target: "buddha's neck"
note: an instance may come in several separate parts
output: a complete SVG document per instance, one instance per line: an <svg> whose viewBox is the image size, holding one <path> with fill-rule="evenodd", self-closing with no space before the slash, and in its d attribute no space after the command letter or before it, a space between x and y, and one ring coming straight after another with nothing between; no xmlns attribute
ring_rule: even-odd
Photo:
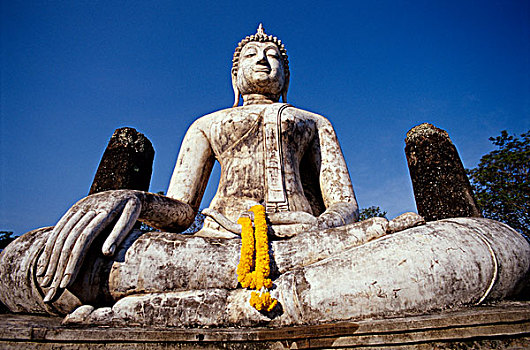
<svg viewBox="0 0 530 350"><path fill-rule="evenodd" d="M272 96L260 94L255 93L257 94L249 94L243 95L243 105L264 104L271 104L279 101L279 96Z"/></svg>

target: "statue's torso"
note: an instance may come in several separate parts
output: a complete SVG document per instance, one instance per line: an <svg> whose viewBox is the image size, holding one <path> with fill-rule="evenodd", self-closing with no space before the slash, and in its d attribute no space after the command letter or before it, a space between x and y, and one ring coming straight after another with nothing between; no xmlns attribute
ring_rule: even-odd
<svg viewBox="0 0 530 350"><path fill-rule="evenodd" d="M266 162L274 162L274 156L265 141L265 123L276 117L276 113L281 104L272 105L256 105L233 108L220 111L205 117L207 128L206 133L215 156L221 166L221 177L217 192L210 206L232 220L236 221L242 211L247 210L250 206L258 203L265 204L270 196L267 192L267 175ZM314 140L317 128L317 122L311 113L305 112L293 107L288 107L283 110L279 119L281 123L280 138L281 151L280 155L282 183L288 205L288 211L302 211L313 213L310 203L304 194L300 173L309 169L300 169L301 161L304 155Z"/></svg>

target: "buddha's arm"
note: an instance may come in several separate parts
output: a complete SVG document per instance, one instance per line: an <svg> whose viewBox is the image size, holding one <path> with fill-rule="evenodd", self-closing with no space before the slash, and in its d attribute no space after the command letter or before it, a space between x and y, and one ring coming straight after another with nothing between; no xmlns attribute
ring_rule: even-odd
<svg viewBox="0 0 530 350"><path fill-rule="evenodd" d="M201 125L208 124L208 120L203 117L192 124L186 134L181 147L167 193L167 196L189 204L196 212L199 208L215 159L213 153L210 143Z"/></svg>
<svg viewBox="0 0 530 350"><path fill-rule="evenodd" d="M200 125L207 124L205 119L199 119L191 125L184 137L166 196L155 195L151 194L142 198L143 207L139 219L144 222L154 227L169 231L180 231L190 226L197 212L205 190L215 159L209 141Z"/></svg>
<svg viewBox="0 0 530 350"><path fill-rule="evenodd" d="M315 165L318 170L320 187L322 196L326 210L318 218L319 228L327 228L341 226L354 222L358 219L358 207L347 167L339 144L334 130L330 122L326 119L322 117L317 120L317 134L314 140L313 146L314 150L312 159L315 163Z"/></svg>

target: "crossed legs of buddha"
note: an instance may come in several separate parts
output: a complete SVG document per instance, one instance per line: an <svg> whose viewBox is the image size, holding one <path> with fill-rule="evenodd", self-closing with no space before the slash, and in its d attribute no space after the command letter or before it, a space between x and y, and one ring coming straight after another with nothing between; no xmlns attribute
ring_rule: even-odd
<svg viewBox="0 0 530 350"><path fill-rule="evenodd" d="M111 261L98 257L84 262L88 267L71 290L50 306L38 300L43 294L33 273L18 274L16 278L7 279L2 267L0 297L12 311L69 313L81 304L92 304L78 309L69 318L71 322L102 323L119 322L176 326L208 325L212 326L261 324L285 325L392 315L408 312L420 312L482 302L486 299L503 298L516 292L530 265L530 246L520 235L505 225L487 219L454 219L431 223L387 236L388 223L385 219L377 219L319 232L308 232L287 240L270 242L274 283L271 293L281 305L270 314L259 313L249 305L250 291L238 288L235 271L239 257L240 240L211 239L166 233L148 233L138 237L133 234ZM21 245L37 246L45 241L45 230L22 240ZM33 268L39 253L26 254L20 268ZM15 254L15 249L10 247L2 256L0 263L4 267ZM17 287L18 302L5 301L6 291Z"/></svg>

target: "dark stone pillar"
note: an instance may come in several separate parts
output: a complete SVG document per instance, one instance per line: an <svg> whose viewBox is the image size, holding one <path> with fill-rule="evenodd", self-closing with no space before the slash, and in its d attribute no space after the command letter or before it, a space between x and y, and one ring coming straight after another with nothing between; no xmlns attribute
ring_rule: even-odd
<svg viewBox="0 0 530 350"><path fill-rule="evenodd" d="M154 150L150 141L142 134L132 128L126 127L115 130L103 155L90 190L89 194L110 190L123 189L130 189L148 191L152 172L152 168L154 156Z"/></svg>
<svg viewBox="0 0 530 350"><path fill-rule="evenodd" d="M454 217L480 217L481 215L476 204L471 186L457 151L447 132L428 123L424 123L411 129L407 134L405 141L406 145L405 151L414 192L418 214L422 216L428 221L432 221Z"/></svg>

